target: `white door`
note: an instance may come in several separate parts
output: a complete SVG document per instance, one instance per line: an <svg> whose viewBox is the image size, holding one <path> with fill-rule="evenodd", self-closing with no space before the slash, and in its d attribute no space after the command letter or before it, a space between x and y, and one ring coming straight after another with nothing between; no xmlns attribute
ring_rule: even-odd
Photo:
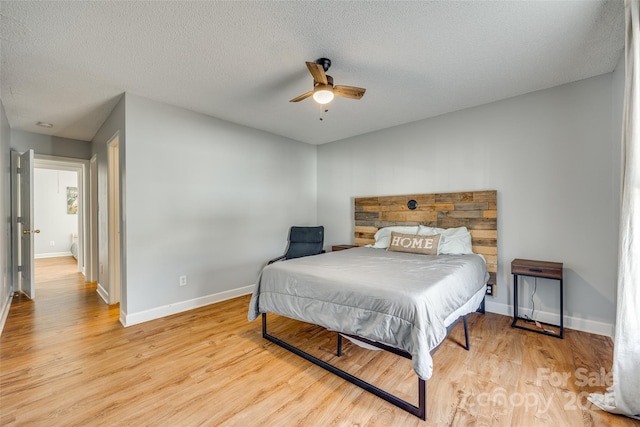
<svg viewBox="0 0 640 427"><path fill-rule="evenodd" d="M19 284L19 290L31 299L35 299L34 272L33 260L34 256L33 237L41 231L34 228L33 219L33 168L34 154L33 149L21 154L12 151L12 205L14 233L14 256L14 272Z"/></svg>

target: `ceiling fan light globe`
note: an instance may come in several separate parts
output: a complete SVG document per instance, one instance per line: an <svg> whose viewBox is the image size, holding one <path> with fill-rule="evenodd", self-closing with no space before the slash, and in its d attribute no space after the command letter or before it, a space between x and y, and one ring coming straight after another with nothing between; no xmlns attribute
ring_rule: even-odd
<svg viewBox="0 0 640 427"><path fill-rule="evenodd" d="M334 94L332 90L328 87L324 87L322 88L318 88L314 91L313 98L316 102L322 105L326 104L332 101L334 97Z"/></svg>

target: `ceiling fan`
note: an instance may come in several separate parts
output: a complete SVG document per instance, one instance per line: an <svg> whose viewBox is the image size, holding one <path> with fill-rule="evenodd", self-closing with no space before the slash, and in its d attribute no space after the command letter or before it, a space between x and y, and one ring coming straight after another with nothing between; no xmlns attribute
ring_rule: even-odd
<svg viewBox="0 0 640 427"><path fill-rule="evenodd" d="M332 77L325 74L331 65L330 59L325 58L321 58L314 62L305 62L314 80L314 89L295 98L290 100L290 102L298 102L312 96L316 102L323 105L332 101L335 96L354 99L361 99L367 89L350 86L334 86Z"/></svg>

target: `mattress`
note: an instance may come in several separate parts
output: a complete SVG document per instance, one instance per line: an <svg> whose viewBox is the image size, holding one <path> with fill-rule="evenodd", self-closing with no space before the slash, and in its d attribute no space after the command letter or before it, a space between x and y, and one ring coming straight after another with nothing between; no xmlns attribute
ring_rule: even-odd
<svg viewBox="0 0 640 427"><path fill-rule="evenodd" d="M446 326L457 317L474 311L477 307L476 301L483 293L489 276L483 258L477 255L444 255L436 256L394 252L373 248L360 247L347 250L279 262L266 266L260 274L250 302L248 320L255 320L262 312L273 313L322 326L330 330L373 340L408 352L412 357L413 369L420 378L427 379L432 375L433 363L430 352L438 346L446 336Z"/></svg>

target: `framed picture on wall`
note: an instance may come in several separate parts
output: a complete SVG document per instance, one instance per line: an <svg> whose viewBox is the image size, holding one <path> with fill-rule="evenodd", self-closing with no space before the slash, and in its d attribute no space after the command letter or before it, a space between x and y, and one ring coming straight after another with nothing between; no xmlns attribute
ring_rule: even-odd
<svg viewBox="0 0 640 427"><path fill-rule="evenodd" d="M67 214L77 214L78 202L77 204L78 192L78 188L76 187L67 187Z"/></svg>

